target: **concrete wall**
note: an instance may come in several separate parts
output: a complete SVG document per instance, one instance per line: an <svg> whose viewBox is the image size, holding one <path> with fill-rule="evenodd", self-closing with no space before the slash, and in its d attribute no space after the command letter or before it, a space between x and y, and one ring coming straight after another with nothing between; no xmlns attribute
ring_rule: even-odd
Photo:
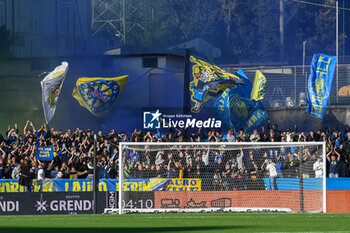
<svg viewBox="0 0 350 233"><path fill-rule="evenodd" d="M312 117L306 112L306 106L298 107L283 107L267 108L268 115L272 123L277 123L280 129L285 129L289 128L293 129L295 124L297 125L298 129L315 130L327 127L344 127L350 124L350 105L346 105L342 106L328 106L326 112L324 119L322 120Z"/></svg>
<svg viewBox="0 0 350 233"><path fill-rule="evenodd" d="M162 68L142 68L142 58L148 55L141 56L96 56L51 58L19 59L0 61L0 97L3 101L0 106L0 132L4 134L9 124L18 123L22 129L27 119L33 121L36 126L40 126L44 121L41 99L41 91L40 82L46 75L38 76L43 73L51 71L65 59L69 64L69 70L59 98L55 116L49 126L61 129L69 127L73 128L77 127L103 129L109 130L111 128L126 130L137 127L142 128L142 109L149 107L182 107L183 83L183 59L166 55L155 55L159 60L158 66ZM106 117L96 117L82 107L78 103L72 96L72 91L78 77L115 77L129 74L129 78L113 110ZM182 65L182 69L176 69Z"/></svg>

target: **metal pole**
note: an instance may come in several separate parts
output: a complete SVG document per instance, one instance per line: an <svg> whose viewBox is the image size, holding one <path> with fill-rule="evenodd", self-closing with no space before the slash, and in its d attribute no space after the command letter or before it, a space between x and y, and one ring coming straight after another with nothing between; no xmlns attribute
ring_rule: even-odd
<svg viewBox="0 0 350 233"><path fill-rule="evenodd" d="M118 158L119 164L118 180L119 184L118 199L118 213L120 214L124 213L122 211L123 206L122 205L122 195L123 189L122 191L123 183L123 157L122 153L123 143L119 143L119 160Z"/></svg>
<svg viewBox="0 0 350 233"><path fill-rule="evenodd" d="M342 39L343 55L342 53L343 57L343 61L342 61L344 65L345 59L345 0L343 0L342 9L343 7L343 16L342 14L343 22L343 28Z"/></svg>
<svg viewBox="0 0 350 233"><path fill-rule="evenodd" d="M95 133L94 136L94 147L93 170L93 192L94 210L94 214L97 214L97 191L98 187L97 182L97 169L96 162L97 144L97 138Z"/></svg>
<svg viewBox="0 0 350 233"><path fill-rule="evenodd" d="M299 192L300 198L300 212L304 212L304 194L303 196L304 190L303 177L302 168L303 164L302 163L302 157L298 158L300 159L299 176L299 179L300 193ZM303 150L304 152L304 149Z"/></svg>
<svg viewBox="0 0 350 233"><path fill-rule="evenodd" d="M336 58L337 56L336 63L336 101L338 104L338 93L339 85L338 81L339 83L338 76L338 62L339 58L338 53L339 46L338 39L338 0L336 2Z"/></svg>
<svg viewBox="0 0 350 233"><path fill-rule="evenodd" d="M57 58L58 54L58 42L59 44L58 40L59 42L58 37L58 0L56 0L55 3L55 53Z"/></svg>
<svg viewBox="0 0 350 233"><path fill-rule="evenodd" d="M123 32L122 45L125 46L126 40L126 22L125 7L125 0L123 0L122 5L123 3L122 10L122 14L123 30L122 28Z"/></svg>
<svg viewBox="0 0 350 233"><path fill-rule="evenodd" d="M297 94L296 79L296 66L294 66L294 95L295 99L294 97L295 101L295 106L297 106Z"/></svg>
<svg viewBox="0 0 350 233"><path fill-rule="evenodd" d="M15 0L12 0L12 37L14 45L15 56L17 56L17 47L15 35ZM5 10L6 12L6 9Z"/></svg>
<svg viewBox="0 0 350 233"><path fill-rule="evenodd" d="M303 72L303 76L305 71L304 69L305 63L305 47L307 46L305 46L307 42L308 41L303 41L303 68L302 66Z"/></svg>
<svg viewBox="0 0 350 233"><path fill-rule="evenodd" d="M327 211L327 199L326 182L326 165L327 161L326 160L326 142L323 142L322 148L322 152L323 168L323 184L322 188L323 198L323 212L326 213Z"/></svg>
<svg viewBox="0 0 350 233"><path fill-rule="evenodd" d="M283 1L285 0L280 0L280 26L279 24L280 28L280 60L283 61L284 57L284 5Z"/></svg>

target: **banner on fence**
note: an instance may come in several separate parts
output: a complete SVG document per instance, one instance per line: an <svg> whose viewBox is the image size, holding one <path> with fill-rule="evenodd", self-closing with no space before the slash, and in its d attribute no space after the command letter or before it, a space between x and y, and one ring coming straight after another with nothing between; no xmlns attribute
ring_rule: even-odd
<svg viewBox="0 0 350 233"><path fill-rule="evenodd" d="M125 179L123 183L123 191L158 191L162 190L171 191L201 191L201 179L176 179L154 178L149 179ZM84 179L46 179L42 180L32 180L32 192L78 192L93 191L93 185L92 180ZM24 192L24 188L18 184L18 180L0 180L0 192ZM100 179L98 187L99 191L119 191L119 183L118 179Z"/></svg>

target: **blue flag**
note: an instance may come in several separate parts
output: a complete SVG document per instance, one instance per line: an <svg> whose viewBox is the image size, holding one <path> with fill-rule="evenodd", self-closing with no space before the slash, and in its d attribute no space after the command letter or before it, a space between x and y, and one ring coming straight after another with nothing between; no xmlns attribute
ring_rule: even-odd
<svg viewBox="0 0 350 233"><path fill-rule="evenodd" d="M318 53L319 54L314 54L313 59L311 65L311 71L310 76L308 82L307 107L306 111L312 116L316 118L323 119L326 109L331 90L336 63L337 56L330 56Z"/></svg>
<svg viewBox="0 0 350 233"><path fill-rule="evenodd" d="M238 86L231 88L225 90L222 94L216 101L214 105L215 112L218 114L222 122L226 127L231 128L242 128L247 131L251 131L251 130L256 128L268 117L266 112L261 101L250 100L252 90L252 86L246 75L244 74L243 70L239 69L235 74L242 76L244 81L246 82L246 86Z"/></svg>

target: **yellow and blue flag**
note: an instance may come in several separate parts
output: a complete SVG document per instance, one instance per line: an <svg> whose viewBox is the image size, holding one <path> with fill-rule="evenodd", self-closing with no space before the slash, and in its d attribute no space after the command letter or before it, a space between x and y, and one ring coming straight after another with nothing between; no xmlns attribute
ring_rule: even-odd
<svg viewBox="0 0 350 233"><path fill-rule="evenodd" d="M329 56L324 54L318 53L319 54L314 54L313 59L311 65L311 70L308 82L307 105L306 111L312 116L316 118L323 119L326 109L331 90L336 63L337 56Z"/></svg>
<svg viewBox="0 0 350 233"><path fill-rule="evenodd" d="M214 105L215 112L218 114L222 122L226 127L231 128L242 128L247 131L257 128L262 122L268 118L267 114L265 110L261 101L250 99L252 90L252 86L246 75L244 74L243 70L239 69L236 73L243 77L247 85L243 86L238 86L230 88L225 90L222 94L216 101Z"/></svg>
<svg viewBox="0 0 350 233"><path fill-rule="evenodd" d="M196 113L200 112L205 105L207 103L225 91L226 89L238 85L245 85L245 84L242 78L236 74L232 74L223 70L217 66L210 63L204 59L198 56L187 50L186 53L185 76L184 108L190 108L192 112Z"/></svg>
<svg viewBox="0 0 350 233"><path fill-rule="evenodd" d="M263 100L265 96L265 90L266 78L262 73L261 71L257 70L256 72L254 81L252 90L250 99L253 100L260 101L258 100Z"/></svg>
<svg viewBox="0 0 350 233"><path fill-rule="evenodd" d="M78 79L72 93L73 97L78 100L79 104L89 110L93 115L98 116L103 116L112 109L116 102L128 78L128 74L124 76L108 78L102 77L97 77L91 78L83 77Z"/></svg>

